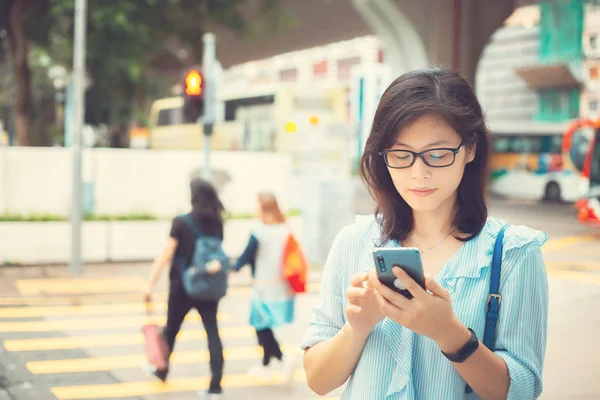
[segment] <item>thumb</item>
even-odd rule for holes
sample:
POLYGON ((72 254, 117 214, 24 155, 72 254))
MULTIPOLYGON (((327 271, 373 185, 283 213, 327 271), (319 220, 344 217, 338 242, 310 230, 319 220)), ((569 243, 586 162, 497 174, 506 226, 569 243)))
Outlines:
POLYGON ((426 287, 430 292, 436 296, 437 296, 449 301, 450 299, 449 292, 435 281, 431 275, 427 275, 425 276, 426 280, 426 287))
POLYGON ((368 278, 369 273, 367 271, 366 273, 362 273, 355 275, 351 278, 351 286, 356 287, 363 287, 363 282, 367 280, 368 278))

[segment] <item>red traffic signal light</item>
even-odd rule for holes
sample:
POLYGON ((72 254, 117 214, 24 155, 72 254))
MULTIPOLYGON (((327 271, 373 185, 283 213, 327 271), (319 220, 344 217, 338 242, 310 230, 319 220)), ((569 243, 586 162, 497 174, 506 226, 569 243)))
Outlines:
POLYGON ((203 91, 203 84, 204 80, 202 74, 197 70, 190 70, 186 75, 185 79, 184 92, 186 96, 200 96, 203 91))
POLYGON ((204 102, 205 93, 204 86, 205 84, 204 77, 199 69, 191 69, 186 72, 184 80, 184 102, 183 111, 184 121, 187 123, 196 123, 200 118, 204 116, 205 109, 204 102))

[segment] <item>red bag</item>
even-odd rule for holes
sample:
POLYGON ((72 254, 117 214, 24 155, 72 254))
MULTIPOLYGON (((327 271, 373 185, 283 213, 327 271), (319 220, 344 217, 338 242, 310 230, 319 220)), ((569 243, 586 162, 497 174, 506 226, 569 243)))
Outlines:
MULTIPOLYGON (((149 364, 160 370, 165 370, 168 366, 169 352, 168 345, 162 334, 161 329, 157 324, 150 324, 143 325, 142 330, 144 337, 144 341, 145 353, 149 364)), ((151 308, 149 300, 146 305, 147 311, 147 315, 151 316, 151 308)))
POLYGON ((306 286, 308 270, 308 264, 301 248, 298 242, 292 234, 290 233, 284 246, 282 266, 284 276, 290 285, 291 288, 294 293, 302 293, 306 292, 306 286))

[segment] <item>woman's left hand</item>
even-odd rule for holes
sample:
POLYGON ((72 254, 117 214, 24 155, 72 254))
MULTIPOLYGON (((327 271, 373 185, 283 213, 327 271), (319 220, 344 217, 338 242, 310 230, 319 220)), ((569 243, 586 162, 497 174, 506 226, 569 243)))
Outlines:
POLYGON ((375 291, 380 310, 386 317, 411 330, 418 334, 428 337, 440 344, 451 332, 455 332, 458 328, 463 326, 453 313, 450 296, 447 290, 439 285, 435 280, 428 276, 426 278, 426 287, 431 293, 425 290, 418 284, 404 271, 398 267, 394 267, 392 271, 405 287, 414 297, 409 299, 382 284, 375 274, 371 274, 369 281, 375 291))
POLYGON ((211 260, 213 261, 209 261, 206 265, 206 270, 209 274, 213 275, 217 273, 222 269, 222 265, 220 261, 216 260, 211 260))

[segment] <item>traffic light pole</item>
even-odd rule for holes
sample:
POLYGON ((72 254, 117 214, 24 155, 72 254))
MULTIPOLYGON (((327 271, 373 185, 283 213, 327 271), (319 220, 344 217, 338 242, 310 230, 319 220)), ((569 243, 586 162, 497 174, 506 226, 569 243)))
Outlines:
POLYGON ((76 0, 75 5, 75 31, 73 57, 73 89, 74 111, 70 122, 72 125, 72 152, 73 156, 72 173, 71 238, 71 258, 69 268, 70 275, 82 274, 81 239, 82 203, 82 152, 81 148, 82 136, 82 130, 84 119, 84 95, 86 28, 86 18, 87 0, 76 0))
POLYGON ((203 36, 203 72, 205 79, 205 110, 204 117, 200 119, 200 123, 204 123, 204 161, 203 178, 209 182, 211 179, 210 164, 211 136, 216 117, 215 113, 216 105, 216 94, 215 51, 215 33, 205 33, 203 36))

